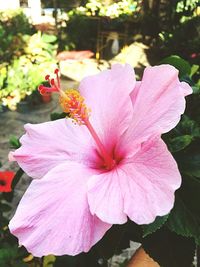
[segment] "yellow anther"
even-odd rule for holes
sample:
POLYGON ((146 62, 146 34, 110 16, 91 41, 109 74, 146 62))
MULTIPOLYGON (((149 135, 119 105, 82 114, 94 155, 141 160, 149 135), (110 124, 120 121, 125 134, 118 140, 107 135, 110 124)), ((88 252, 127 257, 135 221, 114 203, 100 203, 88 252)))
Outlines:
POLYGON ((81 125, 85 124, 85 121, 89 118, 90 112, 90 111, 87 107, 84 102, 84 99, 77 90, 72 89, 68 89, 60 95, 60 104, 64 112, 69 114, 69 115, 77 124, 81 125))

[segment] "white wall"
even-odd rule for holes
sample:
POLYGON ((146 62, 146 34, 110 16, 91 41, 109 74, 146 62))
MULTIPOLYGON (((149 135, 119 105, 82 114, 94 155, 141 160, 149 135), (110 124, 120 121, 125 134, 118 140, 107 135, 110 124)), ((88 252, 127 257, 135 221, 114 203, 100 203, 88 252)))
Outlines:
POLYGON ((30 11, 31 15, 30 13, 33 22, 36 23, 37 23, 41 16, 41 1, 39 0, 28 0, 28 6, 30 9, 30 11))
POLYGON ((18 0, 0 0, 0 10, 11 9, 15 9, 20 7, 20 1, 18 0))

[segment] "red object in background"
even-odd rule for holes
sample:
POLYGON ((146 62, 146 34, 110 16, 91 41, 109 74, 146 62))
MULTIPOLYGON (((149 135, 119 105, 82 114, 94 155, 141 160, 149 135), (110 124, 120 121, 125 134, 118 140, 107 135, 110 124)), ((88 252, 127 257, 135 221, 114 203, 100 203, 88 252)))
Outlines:
POLYGON ((52 98, 51 94, 44 94, 42 95, 41 95, 43 103, 49 103, 50 102, 52 98))
POLYGON ((91 58, 94 54, 93 52, 89 50, 84 50, 86 51, 63 51, 59 53, 58 52, 57 58, 59 61, 64 60, 69 60, 67 59, 76 60, 81 60, 91 58))
POLYGON ((0 173, 0 192, 11 192, 12 190, 11 186, 13 178, 14 178, 15 174, 14 172, 10 171, 3 171, 1 172, 0 173))
POLYGON ((192 53, 190 56, 190 58, 194 58, 192 59, 199 57, 200 55, 200 53, 192 53))

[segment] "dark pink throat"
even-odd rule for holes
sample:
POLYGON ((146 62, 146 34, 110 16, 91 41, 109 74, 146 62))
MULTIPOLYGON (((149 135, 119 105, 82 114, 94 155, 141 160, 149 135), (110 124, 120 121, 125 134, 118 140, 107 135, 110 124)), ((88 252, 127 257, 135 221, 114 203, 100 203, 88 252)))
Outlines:
POLYGON ((103 161, 103 165, 102 168, 106 170, 110 170, 114 168, 117 164, 117 162, 114 158, 114 157, 110 155, 107 151, 105 147, 102 143, 100 139, 90 122, 88 118, 85 122, 85 125, 88 129, 94 140, 97 145, 99 154, 101 157, 103 161))

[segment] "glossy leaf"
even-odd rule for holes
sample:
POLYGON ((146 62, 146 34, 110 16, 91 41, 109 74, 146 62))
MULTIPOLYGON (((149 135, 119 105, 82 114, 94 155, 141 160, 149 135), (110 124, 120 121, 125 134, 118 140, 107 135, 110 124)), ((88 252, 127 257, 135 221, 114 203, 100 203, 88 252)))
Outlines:
POLYGON ((175 232, 180 235, 187 237, 196 237, 196 242, 200 244, 200 243, 197 236, 200 236, 200 221, 198 217, 190 211, 188 207, 186 207, 186 206, 182 200, 178 199, 176 202, 174 209, 171 214, 168 221, 167 225, 171 231, 175 232))
POLYGON ((190 75, 191 71, 191 67, 189 63, 187 61, 180 57, 176 55, 172 55, 172 56, 167 57, 163 59, 160 63, 161 64, 169 64, 173 66, 179 70, 179 76, 181 77, 183 76, 190 75))
POLYGON ((183 183, 181 188, 176 194, 176 199, 174 207, 169 216, 167 223, 168 228, 172 231, 176 232, 176 233, 185 237, 192 237, 195 239, 196 243, 200 245, 200 204, 199 206, 200 200, 200 180, 196 178, 192 177, 183 177, 183 183))
POLYGON ((148 225, 143 225, 143 237, 145 237, 155 232, 163 226, 167 220, 169 215, 167 215, 160 217, 161 216, 156 217, 155 221, 152 223, 148 225))
POLYGON ((191 135, 181 135, 183 136, 178 136, 174 138, 170 139, 169 144, 168 142, 168 147, 171 152, 177 152, 184 149, 192 142, 193 138, 191 135))

